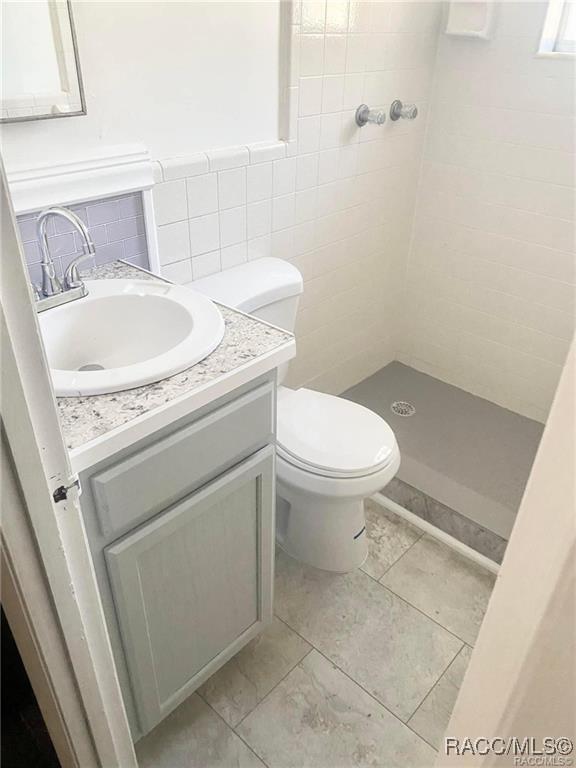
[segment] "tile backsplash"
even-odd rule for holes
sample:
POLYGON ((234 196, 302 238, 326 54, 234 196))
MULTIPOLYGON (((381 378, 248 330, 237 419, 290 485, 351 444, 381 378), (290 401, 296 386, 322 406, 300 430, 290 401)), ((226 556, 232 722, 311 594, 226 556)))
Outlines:
MULTIPOLYGON (((66 206, 75 213, 87 224, 89 232, 96 247, 96 256, 83 262, 82 269, 111 262, 120 259, 124 259, 135 265, 149 268, 148 253, 141 193, 137 192, 120 196, 66 206)), ((50 251, 56 267, 58 276, 62 277, 68 265, 81 251, 81 244, 71 225, 62 218, 52 217, 48 222, 47 232, 50 251)), ((36 233, 36 220, 39 212, 19 215, 17 219, 31 281, 37 284, 41 283, 42 278, 40 265, 41 255, 36 233)))

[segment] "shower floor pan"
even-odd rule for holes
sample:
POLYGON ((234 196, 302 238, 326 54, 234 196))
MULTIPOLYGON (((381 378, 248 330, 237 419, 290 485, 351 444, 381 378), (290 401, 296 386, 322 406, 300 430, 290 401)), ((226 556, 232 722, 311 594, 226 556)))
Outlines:
POLYGON ((398 362, 394 362, 343 393, 344 397, 368 407, 383 417, 395 432, 401 452, 401 466, 397 477, 400 482, 390 484, 396 493, 414 490, 454 511, 481 528, 505 540, 509 537, 543 430, 542 424, 519 415, 398 362))

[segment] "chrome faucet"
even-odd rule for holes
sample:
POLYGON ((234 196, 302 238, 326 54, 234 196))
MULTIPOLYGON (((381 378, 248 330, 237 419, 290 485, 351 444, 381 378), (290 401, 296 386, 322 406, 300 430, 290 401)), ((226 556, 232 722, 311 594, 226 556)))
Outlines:
POLYGON ((78 265, 84 260, 95 254, 95 246, 85 224, 78 216, 68 209, 56 206, 42 211, 38 217, 36 225, 38 239, 42 256, 41 266, 42 272, 42 278, 41 297, 38 302, 38 312, 87 295, 87 290, 78 272, 78 265), (57 276, 54 263, 49 250, 48 238, 46 231, 48 219, 53 216, 60 216, 71 223, 82 239, 82 253, 72 260, 65 272, 63 285, 57 276))

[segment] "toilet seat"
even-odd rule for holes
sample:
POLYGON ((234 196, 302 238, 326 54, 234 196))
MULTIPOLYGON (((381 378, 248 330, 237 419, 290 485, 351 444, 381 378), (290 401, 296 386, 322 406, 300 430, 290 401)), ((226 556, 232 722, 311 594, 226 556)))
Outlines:
POLYGON ((329 478, 358 478, 379 473, 394 461, 398 451, 394 433, 386 422, 375 413, 356 403, 334 396, 306 389, 292 390, 280 386, 278 390, 278 425, 277 450, 279 457, 291 465, 312 474, 329 478))

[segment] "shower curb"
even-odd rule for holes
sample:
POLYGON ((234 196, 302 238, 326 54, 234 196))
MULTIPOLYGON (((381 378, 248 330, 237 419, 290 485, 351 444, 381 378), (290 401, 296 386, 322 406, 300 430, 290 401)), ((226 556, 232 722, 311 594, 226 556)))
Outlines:
POLYGON ((378 504, 389 511, 404 519, 412 525, 423 531, 434 538, 440 541, 482 567, 491 573, 497 575, 500 569, 500 565, 486 556, 480 553, 444 531, 430 523, 384 495, 378 491, 370 498, 378 504))

